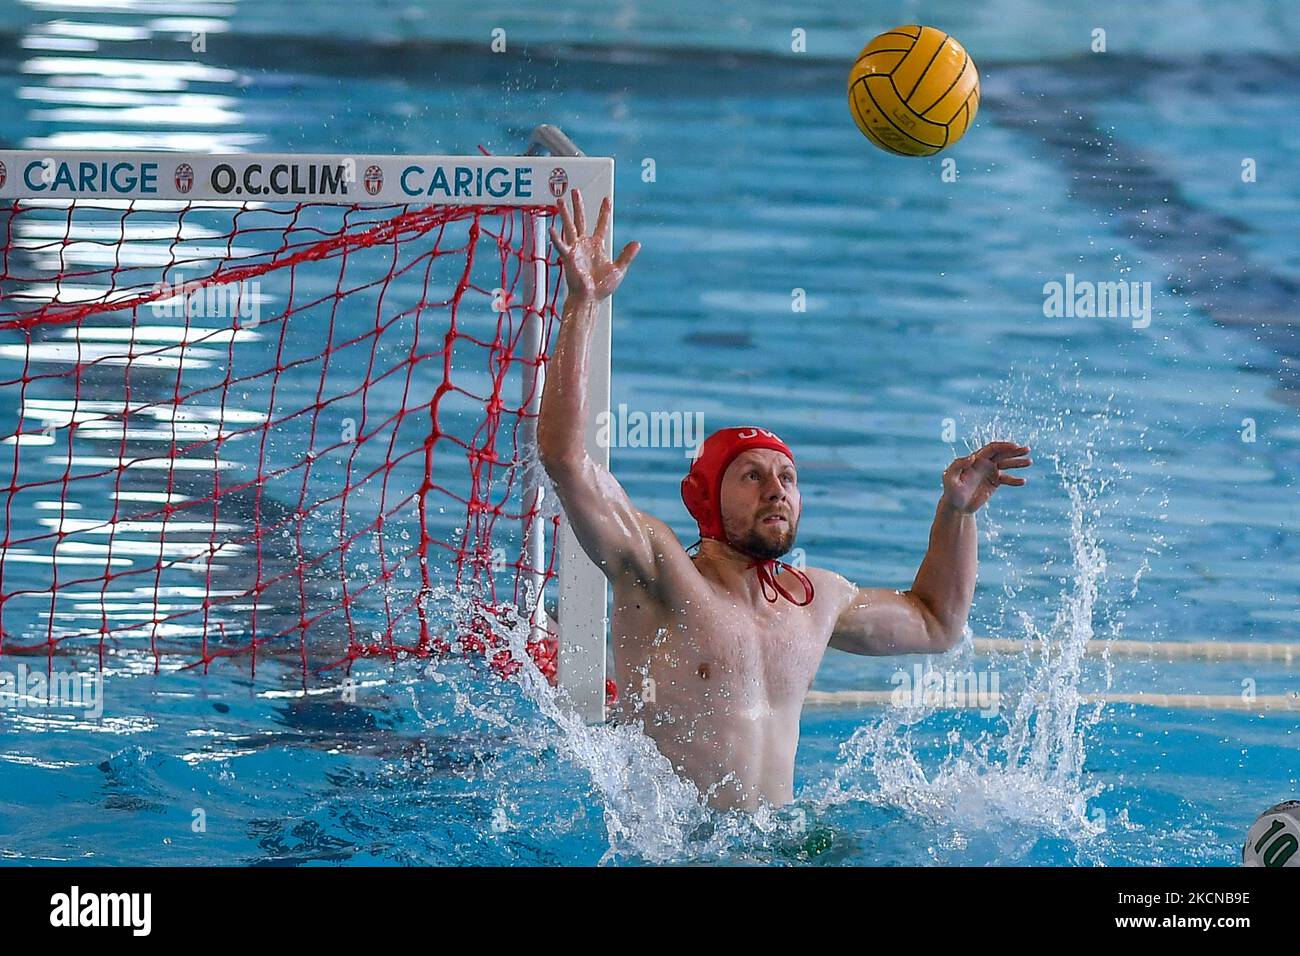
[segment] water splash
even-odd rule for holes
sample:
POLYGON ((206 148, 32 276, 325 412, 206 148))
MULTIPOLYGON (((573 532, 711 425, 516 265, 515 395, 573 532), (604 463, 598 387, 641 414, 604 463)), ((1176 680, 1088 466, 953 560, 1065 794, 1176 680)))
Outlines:
MULTIPOLYGON (((453 696, 451 708, 421 708, 411 687, 413 707, 426 727, 446 726, 450 717, 470 719, 497 732, 500 749, 512 755, 501 768, 475 763, 472 773, 478 782, 490 781, 497 794, 489 823, 492 831, 528 830, 532 839, 590 826, 582 811, 566 817, 535 795, 539 785, 552 789, 562 785, 556 772, 556 760, 577 769, 585 790, 576 799, 597 808, 605 831, 605 844, 599 864, 707 862, 745 863, 798 862, 824 850, 828 841, 805 806, 763 807, 753 812, 719 811, 709 807, 695 784, 678 775, 637 721, 588 726, 545 679, 525 651, 528 623, 493 620, 493 630, 523 664, 507 685, 518 694, 515 701, 504 701, 500 689, 485 692, 484 675, 432 665, 425 678, 453 696), (532 774, 520 778, 521 753, 540 758, 532 774)), ((471 613, 476 600, 468 593, 436 590, 429 605, 453 616, 471 613)))
MULTIPOLYGON (((1102 718, 1104 704, 1086 699, 1085 656, 1090 640, 1120 637, 1125 611, 1108 587, 1116 577, 1102 542, 1103 520, 1111 508, 1126 499, 1117 492, 1129 476, 1118 461, 1104 462, 1100 447, 1122 427, 1121 416, 1107 400, 1078 418, 1068 408, 1049 418, 1007 414, 973 432, 971 451, 990 440, 1014 438, 1030 444, 1037 464, 1050 463, 1049 481, 1064 492, 1071 563, 1058 591, 1033 608, 1034 583, 1026 571, 1034 562, 992 516, 1019 506, 995 507, 980 515, 986 553, 1007 566, 996 615, 1006 623, 992 632, 1021 638, 1024 652, 1010 660, 1020 692, 1003 693, 1002 713, 994 730, 972 716, 941 712, 933 705, 893 707, 882 717, 856 730, 840 747, 838 765, 830 778, 807 788, 803 797, 821 810, 854 801, 895 808, 922 820, 936 835, 927 853, 936 861, 969 852, 973 840, 991 843, 989 857, 1005 864, 1026 857, 1039 837, 1063 839, 1083 850, 1103 841, 1108 827, 1134 829, 1124 811, 1109 817, 1094 803, 1107 787, 1085 770, 1089 732, 1102 718), (935 738, 941 736, 949 752, 936 753, 935 738)), ((988 667, 997 661, 974 662, 972 645, 968 642, 938 661, 945 667, 988 667)), ((1149 563, 1144 559, 1129 580, 1126 596, 1131 598, 1149 563)), ((1111 687, 1110 656, 1103 654, 1099 690, 1111 687)), ((1043 516, 1031 522, 1023 513, 1013 521, 1017 528, 1043 526, 1043 516)), ((1004 407, 1035 408, 1025 397, 1006 397, 1004 407)), ((1051 569, 1054 558, 1045 554, 1043 568, 1051 569)), ((936 658, 926 658, 926 670, 933 670, 936 658)))
MULTIPOLYGON (((1084 688, 1095 676, 1101 689, 1110 687, 1110 660, 1103 655, 1101 675, 1090 674, 1084 659, 1090 640, 1118 638, 1124 624, 1124 599, 1133 595, 1148 562, 1129 573, 1112 565, 1102 539, 1129 533, 1145 535, 1145 552, 1158 553, 1161 539, 1145 531, 1107 527, 1110 511, 1131 508, 1152 489, 1131 489, 1127 471, 1102 449, 1121 435, 1124 447, 1142 447, 1144 431, 1111 406, 1063 388, 1058 392, 1084 411, 1035 412, 1036 418, 1011 410, 972 432, 971 449, 995 438, 1013 437, 1034 446, 1036 482, 1060 491, 1042 496, 1057 513, 1030 515, 1014 496, 1002 494, 995 507, 981 514, 984 560, 1000 563, 1003 581, 989 633, 1022 639, 1023 651, 1000 663, 1015 673, 1002 675, 1002 703, 993 725, 971 715, 940 711, 931 705, 895 707, 857 729, 842 745, 831 777, 810 782, 793 805, 750 813, 713 811, 635 724, 587 726, 561 701, 525 653, 526 623, 496 628, 523 666, 513 679, 530 717, 502 714, 499 700, 484 701, 481 685, 456 687, 456 709, 509 735, 511 746, 537 755, 548 754, 578 769, 588 789, 579 800, 598 809, 606 833, 600 862, 795 862, 808 858, 809 835, 842 804, 865 803, 924 822, 933 836, 925 851, 932 861, 969 858, 981 843, 989 846, 983 856, 1005 863, 1025 858, 1040 838, 1063 840, 1099 860, 1107 827, 1134 828, 1123 812, 1106 815, 1095 804, 1107 787, 1085 771, 1088 735, 1102 717, 1102 704, 1088 702, 1084 688), (1041 527, 1068 527, 1068 565, 1055 538, 1038 561, 1026 542, 1041 527)), ((502 798, 493 810, 493 828, 538 827, 538 814, 522 799, 502 798)), ((970 642, 938 660, 942 666, 985 667, 999 662, 974 661, 970 642)), ((439 608, 464 608, 468 595, 444 592, 435 596, 439 608)), ((1004 410, 1042 408, 1026 396, 1006 396, 1004 410)), ((589 823, 580 812, 545 829, 581 828, 589 823)), ((495 785, 525 786, 502 775, 495 785)))
MULTIPOLYGON (((421 721, 430 727, 443 724, 449 718, 468 719, 501 735, 504 749, 540 756, 550 751, 582 772, 602 809, 609 845, 600 862, 610 862, 622 856, 656 863, 680 858, 710 815, 697 789, 674 773, 668 760, 659 753, 652 740, 633 725, 586 725, 540 672, 525 649, 530 627, 525 619, 507 620, 491 619, 492 631, 523 665, 507 683, 520 699, 505 702, 499 680, 473 671, 463 672, 433 664, 425 675, 452 696, 451 714, 416 709, 421 721), (498 685, 485 694, 488 681, 498 685)), ((454 621, 466 621, 480 603, 473 593, 437 588, 430 595, 429 607, 454 621)), ((493 817, 493 829, 509 829, 513 824, 510 814, 500 805, 493 817)), ((535 808, 515 810, 521 825, 537 826, 535 808)), ((507 789, 518 783, 503 776, 493 782, 507 789)), ((478 767, 475 772, 488 779, 496 776, 490 768, 478 767)), ((567 825, 580 826, 581 820, 569 820, 567 825)))

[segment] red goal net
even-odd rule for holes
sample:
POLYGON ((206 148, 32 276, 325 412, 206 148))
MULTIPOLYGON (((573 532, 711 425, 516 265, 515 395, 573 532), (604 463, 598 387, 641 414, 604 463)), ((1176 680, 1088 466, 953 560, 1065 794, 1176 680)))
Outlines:
MULTIPOLYGON (((489 625, 534 615, 541 585, 555 576, 556 514, 546 514, 529 488, 538 480, 529 456, 542 368, 554 323, 559 271, 537 234, 552 206, 234 199, 64 198, 51 194, 4 199, 0 279, 0 654, 147 653, 155 666, 209 666, 227 657, 253 668, 270 654, 314 670, 344 666, 361 657, 485 653, 503 673, 518 666, 489 625), (472 599, 476 615, 444 613, 449 598, 472 599), (538 529, 546 549, 529 546, 538 529)), ((535 639, 529 647, 545 670, 554 670, 554 643, 535 639)))

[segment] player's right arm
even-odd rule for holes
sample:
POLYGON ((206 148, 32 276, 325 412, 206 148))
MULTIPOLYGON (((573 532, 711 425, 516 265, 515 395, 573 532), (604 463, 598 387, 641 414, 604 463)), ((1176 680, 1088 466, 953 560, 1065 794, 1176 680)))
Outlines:
POLYGON ((610 260, 604 248, 610 217, 609 201, 602 203, 595 230, 588 236, 581 196, 575 188, 571 216, 563 201, 558 204, 563 225, 563 237, 552 228, 551 237, 564 265, 567 293, 554 349, 548 361, 539 416, 537 437, 539 458, 556 489, 567 518, 585 552, 612 582, 629 569, 644 581, 653 574, 656 520, 636 509, 615 477, 587 454, 583 425, 588 419, 589 357, 600 301, 612 294, 639 250, 639 243, 628 243, 615 261, 610 260))

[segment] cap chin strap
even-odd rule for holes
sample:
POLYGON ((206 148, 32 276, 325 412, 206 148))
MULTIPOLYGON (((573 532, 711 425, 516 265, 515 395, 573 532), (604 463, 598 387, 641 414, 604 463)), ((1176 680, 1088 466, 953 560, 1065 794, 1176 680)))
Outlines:
MULTIPOLYGON (((793 605, 803 607, 811 603, 815 594, 812 582, 805 573, 787 563, 773 559, 760 559, 730 542, 722 541, 735 551, 754 559, 745 569, 757 568, 757 574, 764 597, 771 603, 777 603, 778 597, 783 597, 793 605), (801 581, 805 597, 798 601, 777 579, 773 571, 776 566, 790 572, 801 581)), ((697 544, 703 543, 701 539, 697 544)))
POLYGON ((771 603, 776 603, 778 594, 799 608, 810 604, 814 596, 813 586, 808 576, 798 569, 786 563, 772 559, 757 559, 749 564, 746 568, 758 568, 757 574, 764 596, 771 603), (772 570, 773 566, 778 566, 793 573, 801 581, 805 594, 803 600, 796 600, 793 596, 776 578, 772 570), (767 594, 769 586, 773 591, 772 595, 767 594))

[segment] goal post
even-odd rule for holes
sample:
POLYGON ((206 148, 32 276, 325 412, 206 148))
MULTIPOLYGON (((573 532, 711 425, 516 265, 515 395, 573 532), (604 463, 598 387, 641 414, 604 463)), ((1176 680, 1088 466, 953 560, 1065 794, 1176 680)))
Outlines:
MULTIPOLYGON (((191 652, 191 666, 294 647, 306 663, 318 634, 344 664, 363 657, 437 653, 451 642, 428 604, 438 585, 485 595, 495 614, 512 602, 544 637, 546 584, 553 581, 558 599, 558 684, 586 722, 604 720, 607 595, 604 577, 578 545, 556 502, 546 503, 536 457, 536 418, 563 284, 547 232, 555 207, 577 187, 593 210, 613 192, 613 159, 563 154, 568 141, 553 128, 540 128, 525 156, 464 156, 0 151, 0 510, 0 653, 61 653, 90 646, 102 657, 122 645, 146 645, 156 658, 191 652)), ((599 415, 609 407, 610 302, 602 302, 592 354, 587 448, 607 468, 609 451, 596 440, 599 415)), ((479 647, 500 665, 502 650, 479 647)))
MULTIPOLYGON (((561 520, 559 527, 559 549, 562 572, 559 583, 558 618, 560 645, 557 664, 558 682, 586 723, 604 722, 606 712, 606 655, 605 638, 608 622, 608 599, 604 574, 586 555, 567 520, 561 520)), ((609 469, 609 448, 598 441, 601 416, 609 412, 611 396, 612 320, 611 298, 600 301, 588 364, 588 420, 584 426, 585 445, 591 458, 604 468, 609 469)), ((527 150, 527 154, 578 157, 582 154, 567 136, 554 126, 542 125, 535 129, 527 150)), ((605 197, 611 202, 610 228, 606 238, 606 253, 613 257, 613 160, 603 160, 603 179, 592 179, 592 190, 580 186, 587 210, 598 210, 605 197)), ((547 240, 543 233, 536 237, 540 248, 547 240)))

